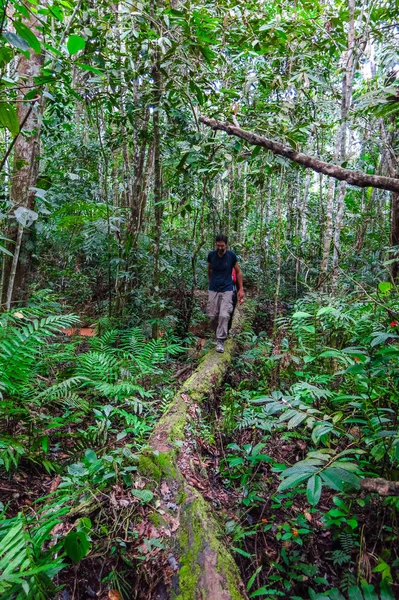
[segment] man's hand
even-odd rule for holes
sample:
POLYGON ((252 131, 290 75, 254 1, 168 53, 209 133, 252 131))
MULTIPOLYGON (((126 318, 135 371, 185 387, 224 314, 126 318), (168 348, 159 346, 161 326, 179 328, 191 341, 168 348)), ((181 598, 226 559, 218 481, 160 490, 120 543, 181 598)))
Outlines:
POLYGON ((240 305, 243 304, 244 300, 244 291, 243 289, 239 289, 238 292, 238 300, 240 305))

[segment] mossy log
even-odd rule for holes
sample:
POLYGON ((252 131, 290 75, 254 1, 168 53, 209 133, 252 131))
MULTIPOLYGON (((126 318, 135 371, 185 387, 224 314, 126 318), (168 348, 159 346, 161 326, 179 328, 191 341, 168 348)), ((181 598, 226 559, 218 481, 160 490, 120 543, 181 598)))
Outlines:
POLYGON ((185 428, 190 418, 190 406, 199 404, 211 395, 222 384, 237 345, 236 336, 248 319, 250 310, 236 310, 230 338, 225 342, 225 352, 219 355, 214 349, 206 355, 194 373, 184 384, 175 396, 168 410, 159 422, 150 440, 151 450, 141 456, 138 469, 141 476, 159 485, 160 503, 157 509, 163 520, 165 537, 168 549, 168 560, 174 573, 158 598, 174 600, 245 600, 247 596, 237 565, 221 538, 221 530, 211 505, 207 503, 198 490, 188 483, 180 467, 188 446, 185 440, 185 428))

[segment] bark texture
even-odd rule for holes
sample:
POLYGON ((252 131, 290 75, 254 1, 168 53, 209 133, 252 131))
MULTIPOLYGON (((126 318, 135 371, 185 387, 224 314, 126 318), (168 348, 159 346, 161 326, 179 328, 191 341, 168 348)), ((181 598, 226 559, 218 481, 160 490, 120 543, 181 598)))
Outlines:
POLYGON ((399 179, 397 178, 375 175, 370 175, 358 170, 352 170, 328 163, 310 155, 296 151, 292 148, 281 143, 242 129, 227 122, 222 122, 211 118, 200 116, 199 121, 215 130, 225 131, 227 134, 236 136, 247 141, 252 145, 261 146, 271 151, 275 154, 285 157, 303 166, 318 172, 358 187, 373 187, 395 192, 399 192, 399 179))
POLYGON ((221 385, 227 369, 231 363, 236 344, 234 333, 238 332, 245 322, 249 311, 237 310, 234 317, 232 335, 225 344, 225 354, 217 354, 215 350, 208 353, 193 374, 176 394, 168 411, 159 422, 149 442, 151 449, 141 457, 139 464, 139 474, 156 482, 159 487, 161 497, 159 511, 163 516, 168 533, 165 539, 169 539, 169 564, 174 564, 176 573, 171 582, 167 597, 176 600, 245 600, 247 596, 238 569, 232 556, 220 538, 220 528, 210 506, 199 492, 189 482, 185 475, 190 469, 190 452, 192 448, 188 442, 185 429, 191 420, 197 406, 221 385))
POLYGON ((361 482, 361 490, 372 492, 376 493, 381 496, 399 496, 399 482, 386 480, 382 478, 364 478, 361 482))
MULTIPOLYGON (((35 192, 30 189, 36 185, 39 167, 39 150, 41 119, 41 107, 31 101, 25 103, 23 100, 25 95, 34 88, 34 81, 40 74, 44 61, 44 54, 37 54, 32 49, 27 57, 21 54, 18 61, 17 69, 20 83, 18 88, 17 105, 17 114, 22 132, 17 136, 14 145, 13 172, 11 182, 11 199, 14 210, 20 207, 24 207, 33 210, 35 206, 35 192)), ((24 294, 28 276, 32 270, 30 253, 25 251, 26 242, 30 234, 30 230, 19 225, 12 225, 6 235, 12 241, 7 248, 14 254, 12 259, 6 259, 4 267, 5 271, 3 290, 3 298, 0 298, 0 306, 5 299, 8 311, 14 299, 24 294)), ((41 40, 41 34, 38 28, 38 20, 31 14, 29 19, 23 19, 23 23, 41 40)))

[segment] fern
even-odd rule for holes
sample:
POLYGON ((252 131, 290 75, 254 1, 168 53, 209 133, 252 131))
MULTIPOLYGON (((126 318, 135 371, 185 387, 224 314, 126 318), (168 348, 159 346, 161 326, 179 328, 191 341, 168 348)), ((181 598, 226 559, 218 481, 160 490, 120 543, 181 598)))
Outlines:
POLYGON ((356 547, 355 540, 353 535, 349 533, 342 532, 339 537, 340 543, 342 549, 345 553, 350 555, 355 548, 356 547))
POLYGON ((0 597, 4 600, 26 599, 31 600, 45 600, 54 595, 56 590, 52 582, 53 577, 64 567, 63 559, 57 556, 60 546, 60 542, 47 551, 45 547, 51 539, 50 531, 61 522, 61 518, 70 508, 62 508, 54 511, 48 509, 35 517, 26 517, 20 512, 16 517, 1 521, 0 526, 0 597))
POLYGON ((333 564, 341 566, 341 565, 349 563, 351 558, 351 554, 346 552, 342 550, 335 550, 328 553, 330 557, 333 564))
POLYGON ((0 328, 0 371, 1 375, 0 386, 2 393, 9 393, 13 394, 24 391, 31 384, 36 373, 37 361, 41 348, 46 344, 47 339, 78 322, 78 317, 71 315, 50 315, 50 316, 24 324, 16 323, 12 318, 10 322, 3 318, 3 329, 0 328))
POLYGON ((341 580, 339 585, 341 590, 347 592, 348 592, 349 588, 357 587, 356 584, 356 578, 353 573, 352 573, 348 570, 346 570, 341 576, 341 580))

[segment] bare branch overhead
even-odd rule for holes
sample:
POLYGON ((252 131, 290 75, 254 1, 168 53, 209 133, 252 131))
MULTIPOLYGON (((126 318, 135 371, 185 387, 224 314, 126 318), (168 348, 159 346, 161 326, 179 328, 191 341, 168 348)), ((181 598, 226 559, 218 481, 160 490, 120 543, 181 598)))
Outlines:
POLYGON ((301 152, 298 152, 292 148, 281 143, 242 129, 227 122, 222 122, 208 117, 200 116, 199 121, 215 130, 225 131, 229 135, 233 135, 245 140, 252 145, 261 146, 274 153, 289 159, 305 167, 326 175, 348 183, 358 187, 371 187, 399 193, 399 179, 395 178, 377 175, 370 175, 358 170, 352 170, 328 163, 317 158, 301 152))

